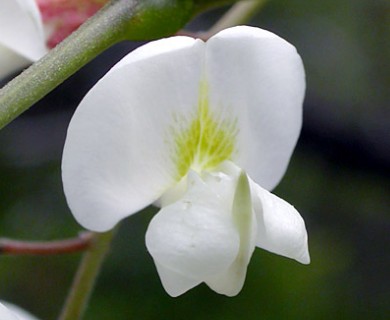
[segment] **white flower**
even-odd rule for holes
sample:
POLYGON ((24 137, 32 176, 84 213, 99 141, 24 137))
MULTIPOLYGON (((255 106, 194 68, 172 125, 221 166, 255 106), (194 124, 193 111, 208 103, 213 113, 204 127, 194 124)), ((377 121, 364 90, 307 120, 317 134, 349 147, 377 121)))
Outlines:
POLYGON ((35 0, 0 0, 0 79, 37 60, 43 56, 47 51, 45 43, 45 39, 41 17, 35 0))
POLYGON ((303 219, 291 205, 267 191, 275 187, 284 173, 300 132, 305 83, 302 62, 294 47, 274 34, 257 28, 240 26, 222 31, 206 42, 186 37, 175 37, 152 42, 130 53, 108 72, 83 99, 70 124, 64 150, 62 168, 64 188, 68 203, 76 219, 86 228, 97 231, 109 230, 122 219, 153 203, 158 204, 162 208, 150 223, 146 236, 146 245, 154 260, 164 287, 170 295, 176 296, 203 282, 215 291, 229 296, 236 295, 242 288, 248 264, 255 246, 309 264, 306 230, 303 219))
POLYGON ((0 305, 0 320, 38 320, 37 318, 33 316, 29 313, 17 306, 9 303, 5 303, 4 300, 0 305))

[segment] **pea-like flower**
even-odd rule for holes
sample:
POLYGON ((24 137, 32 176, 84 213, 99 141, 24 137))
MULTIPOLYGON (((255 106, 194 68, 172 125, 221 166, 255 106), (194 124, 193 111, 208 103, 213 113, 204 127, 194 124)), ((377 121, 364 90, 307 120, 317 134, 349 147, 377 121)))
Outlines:
POLYGON ((241 26, 224 30, 205 42, 187 37, 174 37, 149 43, 130 53, 111 69, 89 92, 78 107, 69 126, 63 156, 62 171, 65 194, 70 208, 78 222, 86 228, 97 231, 105 231, 112 228, 122 219, 152 204, 158 205, 161 209, 152 220, 146 233, 146 245, 153 258, 165 290, 172 296, 177 296, 203 282, 216 292, 230 296, 236 295, 242 288, 250 258, 256 246, 306 264, 310 261, 304 221, 294 207, 267 191, 275 187, 285 171, 300 132, 305 84, 304 70, 301 59, 292 45, 272 33, 257 28, 241 26))
POLYGON ((42 21, 38 7, 34 0, 0 0, 0 79, 37 60, 43 56, 47 50, 45 43, 45 38, 42 21))

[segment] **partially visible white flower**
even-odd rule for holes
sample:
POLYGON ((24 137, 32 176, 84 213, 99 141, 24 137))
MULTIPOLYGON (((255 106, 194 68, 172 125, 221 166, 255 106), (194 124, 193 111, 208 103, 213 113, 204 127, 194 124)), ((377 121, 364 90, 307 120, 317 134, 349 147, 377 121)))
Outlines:
POLYGON ((257 28, 241 26, 224 30, 205 42, 186 37, 175 37, 152 42, 132 52, 111 69, 91 90, 80 104, 70 124, 64 149, 62 171, 65 194, 69 205, 76 219, 86 228, 97 231, 109 230, 122 219, 153 203, 162 208, 151 221, 146 236, 146 245, 154 260, 164 287, 170 295, 177 296, 203 282, 218 293, 235 296, 243 286, 249 261, 256 246, 306 264, 310 262, 305 224, 298 212, 288 203, 267 191, 275 187, 284 174, 300 132, 305 84, 305 76, 301 59, 292 45, 272 33, 257 28))
POLYGON ((108 0, 0 0, 0 79, 38 60, 47 52, 48 48, 53 48, 81 25, 86 20, 98 11, 108 0))
POLYGON ((47 50, 41 17, 35 0, 0 0, 0 79, 37 60, 43 56, 47 50))
POLYGON ((39 319, 35 317, 29 313, 17 306, 7 302, 2 301, 2 303, 0 303, 0 320, 37 320, 39 319))

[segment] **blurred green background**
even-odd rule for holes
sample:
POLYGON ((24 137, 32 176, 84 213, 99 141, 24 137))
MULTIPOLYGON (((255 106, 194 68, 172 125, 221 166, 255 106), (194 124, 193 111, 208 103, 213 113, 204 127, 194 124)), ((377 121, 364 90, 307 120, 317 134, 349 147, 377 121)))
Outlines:
MULTIPOLYGON (((390 67, 390 2, 386 0, 270 0, 250 24, 273 31, 295 45, 303 58, 307 74, 307 94, 302 135, 284 179, 274 192, 294 205, 306 220, 312 262, 308 267, 257 248, 250 263, 245 287, 237 297, 229 298, 218 295, 202 285, 177 298, 170 298, 163 290, 152 260, 146 251, 144 236, 149 222, 156 210, 152 208, 126 219, 121 226, 94 292, 85 319, 243 319, 390 319, 390 244, 390 222, 389 215, 390 193, 390 112, 389 103, 390 67)), ((74 220, 65 203, 60 176, 60 162, 67 124, 79 100, 100 76, 122 56, 139 43, 123 43, 113 48, 91 63, 24 115, 0 132, 0 236, 22 239, 47 240, 75 236, 81 229, 74 220)), ((50 257, 0 256, 0 298, 21 305, 43 320, 55 319, 61 308, 80 258, 80 253, 50 257)), ((195 30, 206 30, 227 8, 223 8, 204 14, 188 26, 195 30)))

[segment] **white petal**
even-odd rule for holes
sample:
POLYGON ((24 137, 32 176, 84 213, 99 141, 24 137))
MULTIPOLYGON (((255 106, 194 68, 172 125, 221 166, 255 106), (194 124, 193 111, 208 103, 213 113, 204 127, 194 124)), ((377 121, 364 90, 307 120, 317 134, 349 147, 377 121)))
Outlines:
POLYGON ((256 244, 259 247, 274 253, 294 259, 304 264, 310 263, 310 258, 308 248, 308 239, 304 221, 296 209, 284 200, 269 192, 253 182, 252 181, 251 186, 253 200, 253 204, 257 220, 258 230, 258 234, 256 244))
MULTIPOLYGON (((17 54, 31 61, 31 62, 37 60, 46 53, 45 41, 42 22, 37 5, 34 0, 0 0, 0 45, 9 48, 17 54)), ((0 55, 0 63, 2 64, 2 58, 0 55)))
POLYGON ((284 173, 297 140, 301 128, 302 106, 305 88, 305 78, 302 62, 294 47, 274 34, 257 28, 240 26, 224 30, 209 40, 206 45, 205 75, 208 80, 210 96, 210 105, 238 120, 239 132, 237 138, 237 152, 232 160, 240 167, 244 169, 255 181, 267 189, 272 189, 279 181, 284 173))
POLYGON ((190 116, 196 107, 198 100, 198 94, 204 43, 185 37, 177 37, 153 42, 130 54, 95 85, 80 104, 70 124, 64 150, 62 167, 64 188, 68 203, 75 217, 84 227, 98 231, 108 230, 121 219, 136 212, 156 200, 169 187, 178 182, 177 169, 172 159, 174 150, 172 132, 175 121, 180 126, 182 118, 178 121, 177 116, 190 116))
POLYGON ((6 76, 31 63, 31 61, 15 53, 15 52, 8 48, 0 44, 0 79, 4 78, 6 76))
POLYGON ((0 304, 0 319, 3 320, 38 320, 38 319, 19 307, 13 304, 7 302, 3 302, 1 303, 0 304))
POLYGON ((3 320, 20 320, 15 314, 8 309, 2 304, 0 302, 0 319, 3 320))
POLYGON ((163 286, 167 293, 172 297, 176 297, 182 294, 196 286, 200 284, 202 281, 198 279, 194 279, 189 277, 187 277, 181 274, 171 270, 163 266, 156 262, 155 263, 156 267, 163 286))
POLYGON ((237 186, 235 191, 232 211, 234 223, 238 230, 240 238, 240 245, 238 254, 235 260, 227 270, 206 280, 206 284, 212 289, 217 292, 229 296, 235 296, 240 292, 244 284, 248 264, 255 248, 255 241, 257 233, 257 226, 252 207, 252 199, 248 179, 245 173, 241 171, 240 175, 237 182, 237 186))
POLYGON ((162 209, 151 221, 146 234, 146 244, 149 251, 156 263, 163 266, 188 278, 203 281, 206 277, 223 272, 229 267, 236 257, 239 249, 239 237, 230 212, 226 212, 219 196, 212 191, 194 172, 188 179, 189 187, 188 192, 178 201, 162 209))

